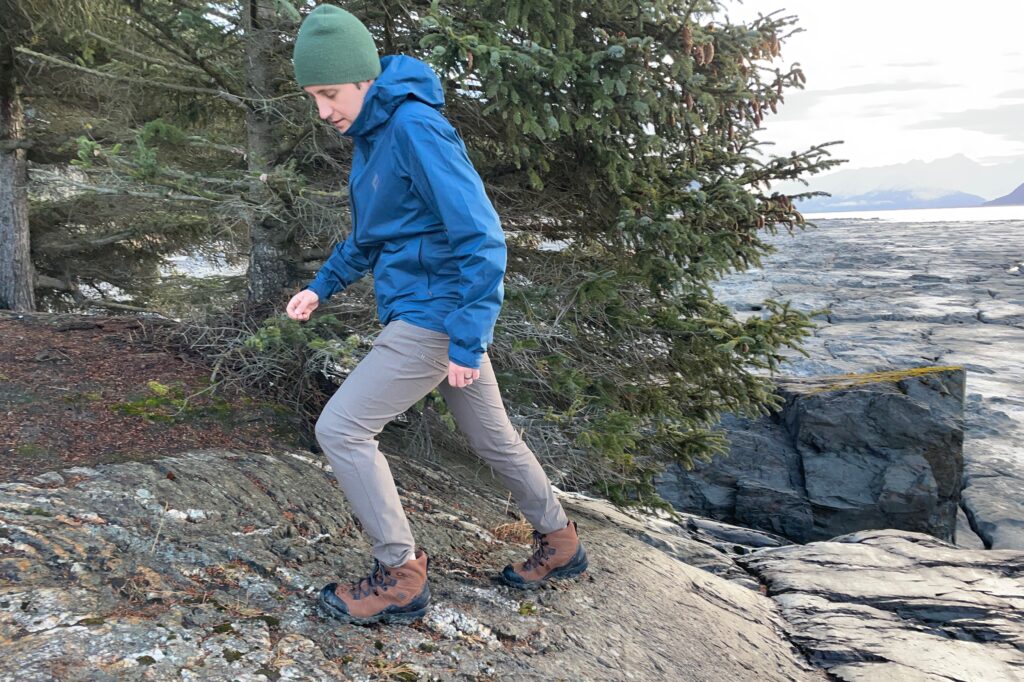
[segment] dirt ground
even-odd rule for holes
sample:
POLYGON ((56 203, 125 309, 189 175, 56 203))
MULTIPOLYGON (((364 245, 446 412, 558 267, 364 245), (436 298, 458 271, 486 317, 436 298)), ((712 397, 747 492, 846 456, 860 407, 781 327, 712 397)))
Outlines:
POLYGON ((149 460, 193 449, 206 448, 242 449, 266 453, 295 446, 293 418, 259 397, 242 395, 209 395, 209 370, 195 360, 155 349, 140 340, 139 322, 133 317, 0 313, 0 481, 9 482, 67 467, 136 460, 149 460))

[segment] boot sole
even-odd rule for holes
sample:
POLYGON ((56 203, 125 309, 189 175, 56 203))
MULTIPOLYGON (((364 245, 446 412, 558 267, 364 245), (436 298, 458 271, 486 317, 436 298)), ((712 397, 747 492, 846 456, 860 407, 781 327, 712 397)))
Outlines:
POLYGON ((505 567, 499 578, 507 585, 520 589, 535 589, 548 580, 563 580, 575 577, 587 570, 589 563, 582 542, 572 560, 564 566, 552 570, 549 574, 537 581, 525 581, 513 571, 511 565, 505 567))
POLYGON ((424 616, 429 608, 424 607, 415 611, 399 613, 381 614, 364 618, 356 618, 334 608, 327 604, 321 603, 319 605, 322 614, 335 619, 343 623, 363 626, 377 624, 405 624, 410 623, 424 616))
POLYGON ((390 611, 386 610, 374 615, 361 618, 355 617, 325 600, 323 589, 318 597, 317 604, 321 614, 347 624, 361 625, 384 624, 405 624, 410 623, 424 616, 428 610, 430 595, 428 585, 413 603, 418 602, 423 605, 418 608, 405 611, 390 611), (426 601, 422 601, 425 597, 426 601))

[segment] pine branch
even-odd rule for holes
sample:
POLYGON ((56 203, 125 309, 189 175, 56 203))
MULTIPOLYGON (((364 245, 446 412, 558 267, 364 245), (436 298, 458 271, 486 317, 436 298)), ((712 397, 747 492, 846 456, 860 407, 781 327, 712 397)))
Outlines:
MULTIPOLYGON (((134 28, 157 45, 170 52, 175 53, 180 57, 190 62, 206 73, 226 91, 235 91, 228 83, 229 78, 216 69, 204 59, 190 49, 186 50, 177 45, 172 49, 161 40, 135 23, 134 28)), ((165 26, 150 15, 140 10, 135 13, 173 44, 177 41, 181 41, 181 37, 175 35, 165 26)))
MULTIPOLYGON (((220 191, 233 191, 243 192, 250 188, 250 179, 225 178, 199 175, 164 166, 161 166, 154 171, 160 175, 194 185, 202 184, 220 186, 220 191)), ((179 184, 167 184, 159 181, 159 177, 152 180, 147 184, 166 187, 172 190, 188 190, 199 196, 214 200, 222 200, 214 191, 205 190, 197 186, 189 187, 183 187, 179 184)), ((116 156, 106 156, 107 161, 114 167, 130 172, 135 171, 138 167, 130 161, 116 156)))
POLYGON ((238 17, 224 13, 218 10, 210 3, 206 3, 201 6, 192 6, 187 3, 180 0, 172 0, 171 5, 191 11, 204 16, 208 15, 216 17, 234 25, 238 24, 238 17))

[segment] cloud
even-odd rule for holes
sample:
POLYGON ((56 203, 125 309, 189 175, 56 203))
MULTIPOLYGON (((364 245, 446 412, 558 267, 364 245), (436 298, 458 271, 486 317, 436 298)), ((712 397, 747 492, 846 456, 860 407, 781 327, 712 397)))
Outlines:
POLYGON ((903 104, 887 103, 864 107, 858 115, 870 118, 883 117, 907 112, 907 106, 903 104))
POLYGON ((887 82, 867 83, 824 90, 817 90, 814 94, 844 95, 881 93, 886 92, 903 92, 911 90, 927 90, 957 87, 949 83, 925 82, 897 81, 899 82, 887 82))
MULTIPOLYGON (((951 84, 928 82, 901 81, 889 83, 868 83, 829 89, 797 90, 785 94, 785 101, 780 107, 778 120, 783 121, 801 120, 809 116, 816 106, 835 96, 855 95, 868 96, 876 94, 896 92, 901 93, 914 90, 926 90, 956 87, 951 84)), ((865 109, 864 116, 879 117, 906 111, 906 105, 877 103, 873 106, 865 109)))
POLYGON ((950 84, 927 82, 904 82, 862 84, 829 89, 791 92, 786 95, 786 101, 780 109, 778 120, 791 121, 808 118, 816 107, 834 97, 859 96, 864 100, 860 104, 865 117, 883 117, 908 111, 906 105, 897 103, 871 102, 872 96, 887 93, 902 93, 915 90, 927 90, 956 87, 950 84))
POLYGON ((999 98, 1024 98, 1024 88, 1019 89, 1011 90, 1002 92, 995 96, 999 98))
POLYGON ((910 67, 914 68, 919 67, 928 67, 935 66, 937 62, 927 61, 918 61, 916 62, 891 62, 883 64, 882 66, 886 67, 905 68, 910 67))
POLYGON ((784 95, 785 100, 779 107, 779 112, 777 116, 782 118, 777 120, 794 120, 802 118, 810 113, 813 108, 820 103, 824 98, 819 92, 797 91, 792 91, 784 95))
POLYGON ((906 127, 913 129, 928 129, 959 128, 1003 137, 1011 141, 1024 142, 1024 127, 1020 123, 1024 118, 1024 103, 1015 103, 984 109, 973 109, 948 113, 906 127))

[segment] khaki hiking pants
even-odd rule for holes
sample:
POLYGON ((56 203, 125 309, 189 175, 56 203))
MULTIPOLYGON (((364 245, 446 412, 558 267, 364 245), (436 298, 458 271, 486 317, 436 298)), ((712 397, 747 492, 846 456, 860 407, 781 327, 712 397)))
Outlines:
POLYGON ((485 352, 480 365, 480 377, 462 389, 447 384, 449 335, 395 319, 377 336, 369 353, 355 368, 324 407, 315 427, 316 436, 354 513, 373 542, 373 555, 383 564, 394 567, 414 558, 414 540, 387 461, 379 450, 376 438, 384 426, 437 387, 474 452, 488 463, 513 496, 526 518, 540 534, 562 529, 569 523, 537 458, 514 429, 507 416, 489 358, 485 352))

